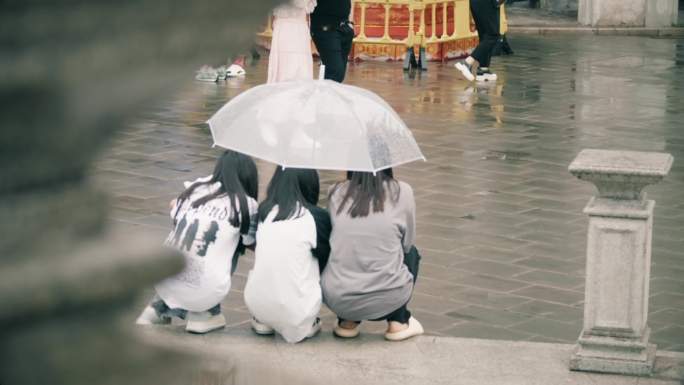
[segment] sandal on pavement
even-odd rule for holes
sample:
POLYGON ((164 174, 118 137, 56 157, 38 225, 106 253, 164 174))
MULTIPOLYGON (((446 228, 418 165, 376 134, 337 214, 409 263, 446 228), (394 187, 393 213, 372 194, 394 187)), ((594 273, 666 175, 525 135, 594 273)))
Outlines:
POLYGON ((424 330, 421 324, 414 317, 410 317, 408 324, 408 328, 397 332, 390 333, 388 332, 384 334, 386 340, 393 341, 400 341, 405 340, 414 336, 420 335, 424 333, 424 330))
POLYGON ((360 333, 360 323, 357 323, 355 327, 351 329, 341 327, 338 321, 338 324, 333 330, 334 335, 341 338, 353 338, 357 337, 360 333))

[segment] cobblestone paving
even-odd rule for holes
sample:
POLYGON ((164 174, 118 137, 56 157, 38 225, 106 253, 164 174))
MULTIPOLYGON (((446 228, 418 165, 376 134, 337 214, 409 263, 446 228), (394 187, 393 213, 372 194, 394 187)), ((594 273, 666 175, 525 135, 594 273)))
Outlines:
MULTIPOLYGON (((651 277, 650 320, 652 338, 661 348, 684 351, 684 91, 684 40, 627 37, 561 36, 552 37, 510 37, 516 55, 494 59, 493 68, 501 77, 496 84, 474 87, 459 78, 451 65, 431 64, 428 73, 406 75, 396 63, 360 63, 349 68, 348 83, 363 86, 380 94, 400 113, 414 133, 428 160, 398 168, 397 176, 413 185, 417 197, 418 247, 425 254, 411 308, 430 334, 518 340, 573 342, 581 331, 587 218, 581 212, 594 190, 590 184, 577 180, 567 172, 567 166, 582 148, 597 148, 671 152, 676 159, 671 174, 661 184, 647 188, 650 198, 657 200, 651 277)), ((210 148, 211 138, 204 121, 232 96, 265 80, 266 60, 248 67, 248 77, 217 84, 189 81, 183 90, 145 111, 116 139, 93 171, 97 183, 111 194, 113 222, 127 231, 147 231, 161 241, 168 230, 167 202, 180 192, 181 181, 210 173, 217 150, 210 148)), ((224 304, 230 325, 245 327, 249 318, 240 293, 254 256, 242 258, 231 292, 224 304)), ((262 192, 274 166, 260 162, 262 192)), ((322 173, 326 185, 342 176, 338 173, 322 173)), ((363 327, 373 332, 383 328, 382 323, 367 323, 363 327)), ((324 311, 324 323, 332 325, 334 315, 324 311)))

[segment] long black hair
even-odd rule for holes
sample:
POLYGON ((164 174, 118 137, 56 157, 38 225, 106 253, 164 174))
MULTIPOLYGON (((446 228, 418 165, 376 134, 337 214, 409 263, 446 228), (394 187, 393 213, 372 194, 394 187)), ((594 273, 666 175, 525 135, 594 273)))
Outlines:
POLYGON ((212 185, 218 182, 220 186, 218 190, 191 202, 191 208, 197 208, 216 198, 226 196, 230 197, 232 210, 229 221, 232 226, 239 227, 242 234, 247 234, 250 226, 250 214, 247 196, 251 197, 256 200, 258 196, 258 174, 255 162, 248 156, 228 149, 218 158, 211 178, 206 181, 195 182, 182 192, 178 198, 177 207, 181 207, 184 202, 189 199, 197 187, 204 185, 212 185))
POLYGON ((320 187, 318 174, 316 170, 309 169, 283 168, 278 165, 268 186, 266 199, 259 205, 259 220, 264 221, 275 205, 278 205, 278 212, 273 221, 285 220, 295 218, 301 215, 301 208, 307 207, 316 206, 318 202, 320 187))
MULTIPOLYGON (((384 211, 384 205, 386 198, 388 192, 391 200, 394 204, 399 198, 400 191, 398 182, 394 179, 392 167, 376 172, 377 173, 349 171, 347 173, 348 187, 342 200, 337 210, 337 214, 342 213, 347 203, 350 202, 348 212, 352 218, 359 217, 365 217, 370 213, 372 205, 372 212, 380 212, 384 211), (389 186, 385 190, 385 184, 389 186)), ((333 192, 342 184, 339 184, 331 191, 333 192)))

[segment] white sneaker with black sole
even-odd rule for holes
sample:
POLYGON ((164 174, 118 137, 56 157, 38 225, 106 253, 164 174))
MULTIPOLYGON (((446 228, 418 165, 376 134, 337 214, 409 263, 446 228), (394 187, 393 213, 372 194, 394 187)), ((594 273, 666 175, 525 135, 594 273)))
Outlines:
POLYGON ((237 64, 232 64, 227 68, 226 73, 226 78, 235 77, 239 77, 247 75, 245 69, 241 66, 237 64))
POLYGON ((471 72, 472 67, 473 66, 469 65, 464 61, 460 61, 455 64, 455 68, 459 70, 464 78, 469 81, 474 81, 475 79, 475 75, 471 72))
POLYGON ((207 311, 203 312, 188 312, 187 318, 186 331, 191 333, 202 334, 225 327, 226 321, 222 313, 212 315, 207 311))
POLYGON ((479 68, 477 72, 476 80, 479 82, 496 81, 498 77, 495 73, 490 72, 488 68, 479 68))

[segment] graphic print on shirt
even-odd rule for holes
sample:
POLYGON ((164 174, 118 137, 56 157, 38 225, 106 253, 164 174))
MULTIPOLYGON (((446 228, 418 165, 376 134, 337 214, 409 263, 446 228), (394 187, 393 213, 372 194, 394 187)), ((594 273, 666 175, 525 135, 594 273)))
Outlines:
POLYGON ((226 223, 230 213, 227 207, 218 207, 209 203, 197 208, 191 208, 180 214, 181 218, 167 239, 166 244, 179 250, 185 254, 185 269, 175 277, 179 280, 193 286, 199 286, 205 273, 205 257, 211 254, 212 245, 219 241, 221 226, 231 226, 230 223, 226 223))
POLYGON ((176 246, 178 245, 181 238, 181 236, 187 225, 187 221, 185 215, 181 220, 176 226, 175 230, 171 239, 167 241, 168 246, 169 245, 176 246))
POLYGON ((202 257, 206 256, 207 248, 208 250, 209 245, 215 242, 217 238, 217 234, 219 227, 218 223, 216 221, 212 221, 210 225, 208 230, 204 232, 203 237, 201 241, 198 245, 197 251, 197 255, 202 257))
POLYGON ((181 251, 185 251, 190 252, 196 236, 198 230, 199 224, 199 220, 195 219, 191 225, 188 228, 183 239, 182 243, 179 247, 181 251))

